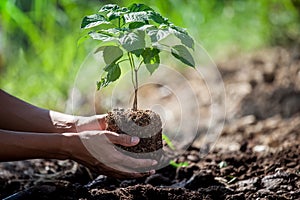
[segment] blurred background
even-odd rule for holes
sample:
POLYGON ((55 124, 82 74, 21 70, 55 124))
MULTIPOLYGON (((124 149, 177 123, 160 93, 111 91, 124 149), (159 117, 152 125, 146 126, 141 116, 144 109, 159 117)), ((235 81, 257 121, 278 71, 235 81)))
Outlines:
POLYGON ((273 46, 291 46, 299 43, 300 33, 300 0, 263 0, 259 1, 245 0, 196 0, 192 1, 184 0, 152 0, 147 1, 135 0, 120 1, 72 0, 0 0, 0 87, 6 91, 33 104, 55 110, 64 111, 70 90, 80 65, 91 49, 91 43, 87 42, 77 47, 77 42, 82 32, 80 28, 81 20, 84 16, 95 13, 105 3, 117 3, 121 6, 126 6, 132 3, 145 3, 152 7, 176 25, 186 28, 196 41, 204 47, 215 61, 228 58, 246 52, 251 52, 273 46))

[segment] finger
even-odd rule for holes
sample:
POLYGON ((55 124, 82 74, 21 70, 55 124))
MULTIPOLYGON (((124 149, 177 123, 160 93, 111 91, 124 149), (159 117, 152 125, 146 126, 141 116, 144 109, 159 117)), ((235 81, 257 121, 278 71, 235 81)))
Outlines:
POLYGON ((126 168, 135 169, 139 169, 153 167, 157 165, 159 163, 155 160, 151 159, 139 159, 131 157, 120 152, 116 149, 116 152, 114 152, 114 157, 116 161, 115 164, 121 166, 119 165, 126 167, 126 168))
POLYGON ((106 123, 106 118, 107 114, 104 114, 100 115, 96 115, 96 117, 100 126, 101 131, 102 130, 106 130, 108 126, 107 121, 106 123))
POLYGON ((128 173, 124 175, 127 176, 123 178, 141 178, 147 176, 149 176, 155 174, 156 171, 154 170, 149 170, 151 171, 140 173, 128 173))
POLYGON ((124 146, 131 147, 129 146, 134 146, 138 144, 140 140, 138 137, 134 136, 132 136, 124 134, 120 134, 108 132, 109 133, 105 133, 105 134, 110 141, 115 144, 118 144, 124 146))
POLYGON ((90 169, 95 172, 101 174, 109 176, 116 178, 122 179, 127 178, 141 178, 147 176, 151 176, 149 175, 155 174, 156 170, 152 170, 144 172, 137 172, 133 170, 129 170, 123 167, 119 166, 118 168, 113 168, 112 166, 102 165, 104 164, 100 162, 96 162, 96 163, 91 165, 90 163, 81 163, 83 164, 90 169))
POLYGON ((128 167, 132 168, 133 169, 141 169, 146 168, 153 167, 157 165, 157 161, 156 160, 148 159, 136 159, 131 157, 127 157, 127 159, 122 162, 122 165, 128 167))
POLYGON ((113 146, 111 147, 115 150, 113 151, 111 151, 111 155, 108 157, 110 158, 105 161, 103 160, 100 161, 109 166, 114 166, 114 168, 123 166, 129 169, 135 169, 150 168, 155 166, 159 163, 156 160, 147 158, 139 159, 135 158, 130 156, 130 152, 127 153, 129 154, 125 154, 118 150, 119 148, 120 147, 113 146))
POLYGON ((130 179, 141 178, 147 176, 149 176, 155 173, 155 170, 151 170, 146 172, 141 173, 139 172, 129 171, 131 172, 126 171, 113 169, 109 167, 105 168, 107 169, 100 169, 101 173, 106 175, 109 176, 116 178, 123 179, 130 179))

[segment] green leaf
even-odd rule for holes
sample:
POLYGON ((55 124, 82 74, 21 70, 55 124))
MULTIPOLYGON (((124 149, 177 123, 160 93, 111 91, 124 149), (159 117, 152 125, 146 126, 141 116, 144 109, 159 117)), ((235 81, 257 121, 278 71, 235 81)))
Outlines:
POLYGON ((169 24, 169 27, 173 28, 171 29, 175 29, 175 30, 185 34, 188 34, 185 29, 174 25, 175 24, 169 24))
POLYGON ((99 12, 112 11, 118 10, 120 7, 116 4, 109 4, 105 5, 102 7, 101 8, 99 11, 99 12))
POLYGON ((145 23, 143 22, 133 22, 128 24, 130 25, 129 26, 128 25, 129 29, 134 29, 139 28, 145 25, 145 23))
POLYGON ((145 64, 147 69, 150 73, 151 74, 157 69, 160 63, 160 59, 159 55, 160 51, 158 49, 154 48, 147 48, 142 52, 143 61, 145 64))
POLYGON ((119 47, 115 46, 106 46, 103 51, 103 54, 104 60, 106 64, 110 64, 115 62, 120 59, 123 55, 123 52, 119 47))
POLYGON ((179 40, 180 38, 181 43, 188 47, 192 49, 194 49, 194 40, 186 33, 181 32, 171 28, 170 32, 171 31, 179 40))
POLYGON ((119 64, 114 64, 109 68, 107 76, 107 81, 108 79, 109 83, 114 81, 118 79, 119 78, 121 74, 121 70, 120 69, 119 64))
POLYGON ((136 50, 132 50, 131 52, 138 57, 140 57, 144 50, 145 49, 138 49, 136 50))
POLYGON ((159 24, 168 24, 168 19, 163 17, 158 13, 153 11, 154 10, 149 10, 151 11, 144 11, 132 12, 124 14, 125 23, 138 22, 142 22, 148 24, 148 21, 151 20, 159 24))
POLYGON ((158 13, 154 11, 148 11, 147 14, 149 19, 150 19, 159 24, 169 24, 168 19, 163 17, 158 13))
POLYGON ((157 48, 161 48, 170 47, 170 48, 177 45, 182 45, 181 41, 173 34, 171 32, 170 34, 158 41, 158 43, 154 43, 155 46, 157 46, 157 48))
POLYGON ((90 37, 96 40, 107 41, 113 40, 115 38, 111 36, 113 35, 110 35, 103 32, 99 32, 101 31, 97 32, 91 32, 89 33, 90 37))
POLYGON ((118 64, 113 63, 113 64, 106 66, 106 70, 107 72, 106 77, 102 77, 100 81, 98 82, 97 83, 97 90, 103 89, 102 88, 107 86, 112 82, 113 82, 119 78, 121 74, 121 70, 118 64))
POLYGON ((195 66, 195 62, 193 58, 193 57, 185 46, 181 45, 177 45, 173 47, 172 46, 171 52, 173 56, 185 64, 194 68, 195 66))
POLYGON ((145 23, 148 19, 148 17, 147 12, 143 11, 139 11, 141 12, 133 12, 124 14, 125 23, 137 22, 141 22, 145 23))
POLYGON ((125 12, 116 12, 112 11, 108 13, 107 14, 108 20, 111 21, 111 20, 119 18, 124 15, 125 12))
POLYGON ((96 40, 107 41, 115 41, 119 38, 117 37, 119 33, 120 32, 116 29, 108 29, 106 30, 100 30, 95 32, 91 32, 89 33, 90 37, 91 37, 96 40))
POLYGON ((151 29, 146 33, 150 36, 152 43, 154 43, 158 42, 163 39, 167 37, 170 33, 167 29, 160 29, 154 28, 156 29, 151 29))
POLYGON ((145 34, 145 47, 151 47, 155 46, 154 43, 153 45, 150 37, 148 34, 145 34))
POLYGON ((169 137, 165 134, 162 134, 162 138, 166 143, 172 150, 175 150, 175 148, 169 137))
POLYGON ((138 28, 138 30, 143 31, 147 31, 147 32, 151 30, 157 30, 157 27, 153 25, 147 24, 144 25, 138 28))
MULTIPOLYGON (((150 74, 152 75, 157 68, 159 67, 159 63, 153 63, 154 64, 146 64, 146 67, 150 74)), ((157 59, 158 61, 159 62, 159 55, 157 55, 155 59, 157 59)))
POLYGON ((88 35, 83 35, 85 36, 80 37, 77 42, 77 46, 81 45, 81 44, 89 38, 88 35))
POLYGON ((177 163, 173 160, 171 160, 169 164, 174 167, 177 168, 181 167, 185 167, 189 166, 189 163, 187 162, 183 162, 177 163))
POLYGON ((91 15, 84 17, 81 24, 81 28, 87 29, 90 28, 104 24, 110 24, 110 22, 106 20, 107 19, 103 16, 99 14, 95 14, 91 15))
POLYGON ((115 41, 106 41, 99 44, 101 45, 98 45, 98 47, 95 51, 94 53, 97 53, 104 50, 106 48, 104 47, 111 46, 118 46, 119 44, 117 40, 113 40, 115 41))
POLYGON ((130 11, 131 12, 147 11, 153 11, 153 9, 148 6, 144 4, 137 4, 135 3, 128 7, 128 8, 130 11))
POLYGON ((145 48, 145 33, 142 31, 137 30, 139 31, 130 32, 127 34, 123 34, 125 35, 121 36, 119 41, 123 48, 129 52, 136 50, 143 49, 145 48))
POLYGON ((113 10, 112 10, 107 13, 107 17, 109 20, 110 21, 114 19, 118 19, 117 18, 121 20, 123 19, 123 16, 124 14, 129 12, 130 11, 126 8, 119 8, 121 9, 113 10))
POLYGON ((111 29, 104 30, 102 31, 106 31, 111 34, 117 36, 124 32, 126 29, 115 28, 111 28, 111 29))
POLYGON ((97 90, 101 90, 102 88, 107 86, 108 84, 107 79, 103 77, 102 77, 100 81, 97 82, 97 90))

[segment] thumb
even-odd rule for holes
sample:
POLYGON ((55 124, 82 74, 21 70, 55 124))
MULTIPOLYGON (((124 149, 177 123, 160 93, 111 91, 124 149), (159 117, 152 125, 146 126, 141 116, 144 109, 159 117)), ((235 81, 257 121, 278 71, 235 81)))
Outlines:
POLYGON ((140 140, 139 137, 127 135, 125 134, 106 134, 106 135, 111 142, 115 144, 118 144, 124 146, 134 146, 138 144, 140 140))

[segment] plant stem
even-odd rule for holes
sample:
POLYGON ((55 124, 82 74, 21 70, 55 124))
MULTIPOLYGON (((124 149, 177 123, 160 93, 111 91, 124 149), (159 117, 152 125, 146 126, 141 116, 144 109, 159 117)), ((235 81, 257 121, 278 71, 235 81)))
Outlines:
POLYGON ((128 51, 128 59, 130 63, 131 71, 131 79, 133 86, 135 85, 134 82, 134 77, 133 79, 134 75, 133 73, 134 69, 133 71, 133 65, 130 57, 130 53, 128 51))
POLYGON ((132 81, 134 88, 134 95, 133 108, 132 108, 135 112, 137 109, 137 100, 138 84, 138 69, 140 68, 136 68, 135 65, 134 60, 132 54, 128 52, 128 55, 131 68, 132 81))
POLYGON ((138 66, 137 70, 139 70, 143 62, 143 60, 141 60, 138 66))
POLYGON ((134 95, 133 110, 135 110, 136 112, 137 108, 137 99, 138 85, 138 69, 134 69, 135 81, 136 84, 134 90, 135 94, 134 95))
POLYGON ((125 61, 130 60, 128 59, 125 59, 121 60, 115 63, 118 64, 125 61))

